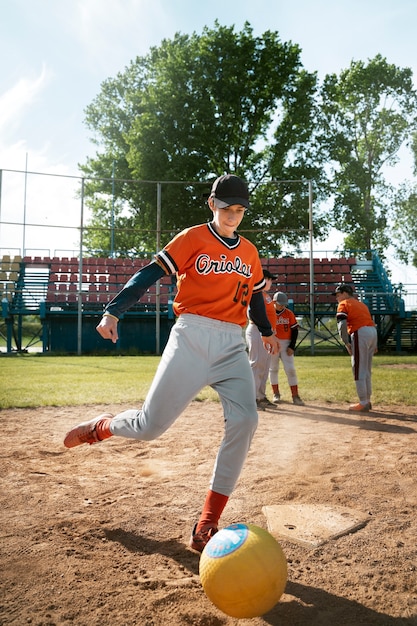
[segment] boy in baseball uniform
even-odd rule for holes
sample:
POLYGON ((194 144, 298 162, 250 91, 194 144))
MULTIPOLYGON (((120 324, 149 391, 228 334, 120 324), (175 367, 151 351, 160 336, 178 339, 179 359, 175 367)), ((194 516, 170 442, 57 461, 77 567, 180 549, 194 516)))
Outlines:
POLYGON ((149 287, 165 275, 175 274, 177 278, 177 292, 173 305, 177 320, 172 329, 154 378, 141 409, 130 409, 115 415, 103 414, 77 426, 67 433, 63 444, 69 448, 84 444, 95 444, 113 435, 147 441, 157 438, 169 428, 204 386, 209 385, 218 392, 223 408, 224 435, 218 451, 208 492, 199 518, 192 531, 190 546, 199 553, 217 531, 220 517, 238 479, 247 455, 258 421, 254 382, 241 329, 247 324, 247 312, 258 327, 266 350, 276 353, 278 343, 266 314, 262 292, 265 282, 257 248, 236 232, 250 203, 247 184, 239 177, 228 174, 215 179, 207 203, 212 213, 212 221, 183 230, 155 255, 154 260, 135 274, 107 306, 97 329, 101 336, 114 342, 118 339, 117 327, 120 316, 140 299, 149 287))
MULTIPOLYGON (((266 395, 266 386, 268 378, 271 356, 264 348, 261 335, 259 329, 250 318, 245 333, 248 350, 249 361, 251 366, 255 383, 256 400, 259 411, 268 408, 277 409, 276 405, 269 401, 266 395)), ((275 329, 276 323, 276 315, 274 303, 269 293, 272 285, 272 281, 277 277, 268 270, 264 268, 263 273, 265 280, 265 287, 263 291, 266 312, 272 328, 275 329)))
POLYGON ((305 405, 299 396, 298 387, 298 378, 296 373, 294 356, 299 326, 293 311, 287 308, 288 300, 287 295, 283 292, 279 291, 274 294, 273 299, 275 305, 276 315, 276 335, 279 341, 279 352, 271 356, 270 363, 269 375, 273 393, 273 402, 278 404, 281 400, 279 385, 279 362, 281 361, 290 387, 293 403, 300 406, 305 405))
POLYGON ((342 283, 336 287, 334 294, 338 303, 336 317, 339 335, 345 346, 348 353, 351 357, 352 370, 359 402, 350 406, 349 411, 366 412, 372 409, 371 399, 372 389, 372 359, 377 350, 377 329, 367 306, 353 295, 353 289, 349 284, 342 283))

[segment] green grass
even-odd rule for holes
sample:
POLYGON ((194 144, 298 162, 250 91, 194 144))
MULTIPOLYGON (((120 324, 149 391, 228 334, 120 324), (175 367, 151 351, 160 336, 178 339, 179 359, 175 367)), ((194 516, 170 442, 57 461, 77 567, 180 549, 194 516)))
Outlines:
MULTIPOLYGON (((17 354, 0 358, 0 408, 54 406, 74 406, 88 404, 117 404, 134 405, 143 400, 149 387, 160 357, 124 356, 88 357, 17 354)), ((321 401, 344 403, 356 400, 356 394, 348 355, 342 356, 296 356, 296 364, 299 380, 299 389, 301 397, 308 402, 321 401)), ((373 377, 374 394, 372 399, 375 404, 394 404, 417 405, 417 356, 397 356, 377 355, 374 360, 373 377)), ((280 376, 281 395, 287 400, 290 396, 284 372, 281 367, 280 376)), ((217 400, 217 395, 210 388, 206 388, 197 396, 198 400, 217 400)), ((179 372, 179 385, 182 377, 179 372)))
MULTIPOLYGON (((107 356, 103 357, 73 356, 55 356, 19 354, 0 358, 0 409, 16 407, 63 406, 74 406, 88 404, 136 403, 144 399, 157 367, 160 357, 107 356)), ((215 398, 215 394, 208 389, 198 397, 203 400, 209 397, 215 398)))
MULTIPOLYGON (((334 356, 296 357, 296 365, 299 381, 300 394, 303 399, 341 403, 357 401, 356 389, 354 384, 349 355, 334 356)), ((410 406, 417 405, 417 356, 397 356, 377 354, 374 358, 372 375, 373 393, 373 403, 378 404, 401 404, 410 406)))

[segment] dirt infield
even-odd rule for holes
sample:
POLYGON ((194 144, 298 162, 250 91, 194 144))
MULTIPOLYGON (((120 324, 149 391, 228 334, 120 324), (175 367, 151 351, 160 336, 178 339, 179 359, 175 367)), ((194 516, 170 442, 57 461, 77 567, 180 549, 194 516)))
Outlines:
POLYGON ((107 406, 74 408, 2 410, 1 571, 2 592, 0 614, 1 625, 152 626, 225 626, 241 624, 281 626, 396 626, 417 624, 417 419, 415 407, 384 407, 366 415, 350 414, 343 406, 315 404, 304 408, 282 403, 277 411, 260 413, 260 422, 241 480, 223 515, 222 523, 251 522, 267 528, 262 506, 289 503, 323 504, 350 507, 369 515, 369 522, 359 530, 312 549, 281 540, 289 564, 289 578, 283 599, 265 616, 246 621, 228 617, 213 606, 203 592, 198 575, 199 555, 187 549, 189 534, 207 490, 213 462, 223 429, 220 404, 194 402, 165 435, 155 442, 142 443, 115 438, 95 446, 66 450, 62 444, 63 436, 72 424, 106 410, 114 412, 126 407, 107 406))

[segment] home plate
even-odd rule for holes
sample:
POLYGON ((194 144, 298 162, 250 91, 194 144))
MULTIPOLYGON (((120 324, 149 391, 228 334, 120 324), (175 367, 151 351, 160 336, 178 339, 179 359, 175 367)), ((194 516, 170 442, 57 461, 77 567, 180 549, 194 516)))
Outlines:
POLYGON ((264 506, 262 510, 266 518, 269 532, 278 540, 283 539, 309 547, 316 547, 328 541, 355 531, 365 526, 369 519, 369 515, 349 508, 322 505, 292 504, 290 505, 280 505, 264 506))

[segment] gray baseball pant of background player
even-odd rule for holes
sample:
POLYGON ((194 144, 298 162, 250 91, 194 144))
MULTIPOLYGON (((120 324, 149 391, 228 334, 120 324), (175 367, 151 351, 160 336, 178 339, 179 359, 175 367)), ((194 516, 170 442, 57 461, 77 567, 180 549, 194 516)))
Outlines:
POLYGON ((279 340, 280 345, 279 354, 271 356, 269 374, 271 385, 279 385, 279 361, 281 359, 288 383, 290 387, 298 384, 298 379, 295 367, 295 362, 294 355, 288 355, 286 352, 291 340, 283 339, 279 340))
MULTIPOLYGON (((238 325, 194 315, 185 314, 180 316, 172 329, 154 378, 141 410, 127 410, 115 416, 109 427, 113 435, 148 441, 155 439, 167 430, 202 389, 208 385, 217 391, 222 403, 224 415, 224 436, 218 452, 210 485, 211 490, 227 496, 231 494, 239 477, 258 423, 253 376, 248 360, 241 329, 238 325)), ((202 406, 202 432, 213 426, 206 423, 202 406)))
POLYGON ((267 383, 271 357, 265 348, 263 343, 261 334, 258 328, 255 324, 249 322, 247 326, 245 335, 248 348, 249 363, 252 369, 255 386, 256 400, 263 400, 266 396, 266 385, 267 383))
POLYGON ((370 402, 372 393, 372 384, 371 380, 372 366, 372 362, 373 356, 377 349, 377 332, 376 328, 371 326, 367 327, 363 326, 352 334, 352 354, 351 358, 352 368, 354 378, 358 397, 361 404, 366 404, 370 402))

